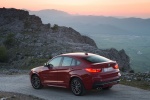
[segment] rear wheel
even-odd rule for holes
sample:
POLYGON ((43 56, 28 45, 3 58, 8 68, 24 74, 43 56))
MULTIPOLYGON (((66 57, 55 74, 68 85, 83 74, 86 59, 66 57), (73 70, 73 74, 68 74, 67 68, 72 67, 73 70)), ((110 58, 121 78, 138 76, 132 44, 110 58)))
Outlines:
POLYGON ((31 83, 33 87, 33 88, 38 89, 42 88, 43 86, 41 83, 41 82, 40 78, 36 75, 33 75, 31 78, 31 83))
POLYGON ((82 82, 79 78, 75 78, 73 79, 72 80, 70 85, 71 87, 71 89, 74 95, 75 94, 77 96, 79 96, 84 95, 86 91, 82 82))

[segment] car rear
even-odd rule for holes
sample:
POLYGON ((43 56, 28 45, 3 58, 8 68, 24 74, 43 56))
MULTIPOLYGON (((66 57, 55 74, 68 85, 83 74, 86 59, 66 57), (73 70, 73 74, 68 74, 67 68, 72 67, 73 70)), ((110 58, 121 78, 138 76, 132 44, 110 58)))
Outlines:
MULTIPOLYGON (((89 82, 90 84, 91 82, 91 88, 107 88, 112 86, 118 83, 119 83, 120 79, 119 79, 121 75, 119 69, 118 65, 116 61, 113 61, 101 56, 97 55, 91 55, 89 54, 88 56, 83 58, 87 63, 87 67, 86 65, 85 71, 88 73, 89 79, 88 78, 89 82)), ((89 88, 89 84, 88 86, 85 83, 85 87, 87 86, 87 88, 89 88)))

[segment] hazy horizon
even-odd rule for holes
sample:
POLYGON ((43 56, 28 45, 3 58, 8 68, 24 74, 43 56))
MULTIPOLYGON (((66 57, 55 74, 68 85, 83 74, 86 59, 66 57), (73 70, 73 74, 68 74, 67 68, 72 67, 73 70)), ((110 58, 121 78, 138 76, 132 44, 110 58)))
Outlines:
POLYGON ((143 18, 145 17, 141 18, 143 17, 133 16, 118 16, 120 15, 116 16, 118 15, 114 16, 111 16, 107 15, 109 16, 105 15, 92 15, 88 14, 90 15, 86 14, 88 15, 80 14, 74 14, 60 10, 56 9, 47 9, 35 10, 31 10, 23 8, 21 9, 24 10, 31 11, 35 12, 47 10, 53 10, 63 12, 73 16, 99 16, 110 17, 123 18, 137 18, 146 19, 150 19, 150 17, 147 17, 143 18))
POLYGON ((0 3, 1 4, 0 7, 3 8, 3 7, 8 8, 25 9, 27 9, 33 11, 37 11, 45 9, 54 9, 66 12, 70 14, 77 15, 86 15, 103 16, 114 16, 129 17, 146 18, 150 18, 150 0, 133 0, 135 1, 129 0, 124 0, 126 1, 118 0, 80 0, 76 0, 72 1, 68 0, 47 0, 43 2, 44 1, 38 0, 34 1, 26 0, 10 0, 12 1, 1 0, 0 3))

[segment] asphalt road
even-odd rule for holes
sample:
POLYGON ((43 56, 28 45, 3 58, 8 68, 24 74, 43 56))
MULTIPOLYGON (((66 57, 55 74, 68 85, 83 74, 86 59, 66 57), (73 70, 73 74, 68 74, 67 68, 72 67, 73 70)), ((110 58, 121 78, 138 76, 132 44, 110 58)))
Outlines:
POLYGON ((121 85, 119 84, 114 86, 109 90, 105 90, 97 91, 93 90, 87 93, 86 95, 82 96, 74 96, 71 92, 71 91, 67 89, 59 88, 49 87, 38 90, 33 89, 30 83, 29 76, 27 75, 0 75, 0 91, 6 91, 20 93, 29 95, 33 95, 38 97, 43 98, 47 100, 150 100, 150 91, 140 89, 128 86, 121 85))

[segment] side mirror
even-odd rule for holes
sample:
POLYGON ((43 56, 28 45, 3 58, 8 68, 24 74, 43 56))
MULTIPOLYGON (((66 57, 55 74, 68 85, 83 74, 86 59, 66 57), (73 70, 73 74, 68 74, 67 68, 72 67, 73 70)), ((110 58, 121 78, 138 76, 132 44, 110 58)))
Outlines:
POLYGON ((44 67, 47 67, 47 63, 44 63, 44 67))
POLYGON ((52 68, 54 66, 52 64, 44 63, 44 67, 52 68))

